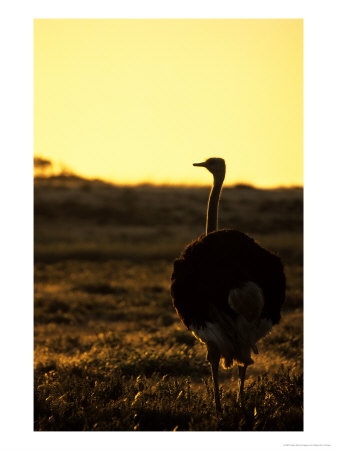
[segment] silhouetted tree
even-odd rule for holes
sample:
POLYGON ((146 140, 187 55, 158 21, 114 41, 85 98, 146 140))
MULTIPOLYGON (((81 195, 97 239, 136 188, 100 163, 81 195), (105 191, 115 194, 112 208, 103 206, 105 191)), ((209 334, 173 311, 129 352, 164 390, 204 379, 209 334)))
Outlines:
POLYGON ((46 171, 49 169, 51 169, 53 164, 52 163, 50 160, 35 156, 34 159, 34 169, 37 173, 39 175, 45 175, 46 171))

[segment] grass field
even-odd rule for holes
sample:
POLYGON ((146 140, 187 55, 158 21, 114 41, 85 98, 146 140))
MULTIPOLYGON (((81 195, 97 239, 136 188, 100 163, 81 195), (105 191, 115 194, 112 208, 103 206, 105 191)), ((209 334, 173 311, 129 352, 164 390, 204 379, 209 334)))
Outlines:
POLYGON ((209 189, 162 186, 123 187, 72 177, 56 177, 48 179, 36 178, 35 185, 35 392, 34 425, 35 430, 264 430, 303 430, 303 302, 302 189, 257 190, 245 185, 223 190, 220 214, 220 227, 234 228, 248 233, 266 247, 278 252, 284 261, 287 280, 287 296, 281 321, 261 343, 253 366, 248 367, 245 400, 243 405, 237 401, 237 368, 220 371, 221 396, 224 412, 220 418, 215 414, 209 366, 205 359, 205 347, 183 328, 172 306, 169 290, 172 262, 186 244, 204 231, 206 205, 209 189))

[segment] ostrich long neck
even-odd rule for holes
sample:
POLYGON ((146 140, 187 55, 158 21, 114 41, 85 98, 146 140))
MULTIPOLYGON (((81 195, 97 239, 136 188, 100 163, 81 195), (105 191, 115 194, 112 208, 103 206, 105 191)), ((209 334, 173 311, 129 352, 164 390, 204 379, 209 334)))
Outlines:
POLYGON ((210 195, 209 197, 207 213, 206 230, 206 235, 213 231, 217 231, 218 227, 218 209, 220 196, 224 177, 218 177, 214 176, 214 180, 210 195))

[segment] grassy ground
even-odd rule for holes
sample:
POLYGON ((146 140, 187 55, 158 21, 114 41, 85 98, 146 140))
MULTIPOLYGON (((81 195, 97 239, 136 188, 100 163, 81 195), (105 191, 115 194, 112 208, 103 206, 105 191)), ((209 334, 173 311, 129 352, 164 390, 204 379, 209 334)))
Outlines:
POLYGON ((267 247, 279 252, 284 261, 287 279, 287 298, 282 320, 261 343, 253 366, 248 367, 245 403, 241 405, 237 400, 237 368, 220 371, 221 395, 225 413, 219 418, 215 413, 209 367, 205 359, 205 347, 194 339, 181 325, 171 305, 169 290, 172 261, 186 243, 203 232, 208 189, 142 186, 133 188, 114 186, 78 178, 36 179, 35 207, 35 430, 303 430, 302 309, 302 189, 258 190, 242 186, 223 190, 220 225, 247 232, 267 247))

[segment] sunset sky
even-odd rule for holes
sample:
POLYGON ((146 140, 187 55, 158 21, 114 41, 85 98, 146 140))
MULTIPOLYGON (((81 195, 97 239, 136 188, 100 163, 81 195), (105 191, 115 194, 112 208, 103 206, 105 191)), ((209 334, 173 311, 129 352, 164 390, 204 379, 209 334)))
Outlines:
POLYGON ((36 19, 34 27, 34 150, 36 155, 53 160, 57 167, 64 164, 77 173, 90 178, 97 177, 117 183, 137 183, 141 182, 166 183, 209 184, 211 176, 205 171, 191 165, 212 156, 224 157, 227 163, 227 184, 242 182, 264 187, 303 185, 303 21, 299 19, 151 19, 36 19))

